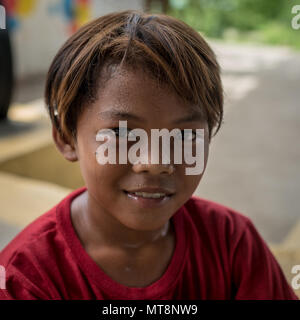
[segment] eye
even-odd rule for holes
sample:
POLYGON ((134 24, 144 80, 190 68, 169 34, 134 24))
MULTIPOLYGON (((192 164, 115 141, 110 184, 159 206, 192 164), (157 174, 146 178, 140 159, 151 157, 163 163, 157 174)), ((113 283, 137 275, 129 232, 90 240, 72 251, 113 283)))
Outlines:
POLYGON ((181 130, 181 139, 184 141, 195 141, 197 137, 197 134, 195 129, 183 129, 185 130, 181 130))
POLYGON ((117 127, 115 128, 111 128, 111 130, 115 132, 116 136, 120 138, 126 138, 134 134, 130 132, 133 131, 129 128, 125 127, 117 127))

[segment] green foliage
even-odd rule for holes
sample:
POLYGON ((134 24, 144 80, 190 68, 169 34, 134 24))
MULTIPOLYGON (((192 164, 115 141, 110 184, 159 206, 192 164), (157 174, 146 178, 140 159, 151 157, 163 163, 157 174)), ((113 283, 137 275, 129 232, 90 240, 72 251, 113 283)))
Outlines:
POLYGON ((300 31, 293 30, 291 26, 291 21, 293 17, 291 10, 294 5, 300 4, 300 0, 278 0, 274 1, 268 0, 170 0, 170 14, 175 16, 191 25, 197 30, 210 37, 223 38, 229 34, 228 30, 235 30, 235 34, 238 34, 238 39, 248 39, 266 43, 275 44, 289 45, 300 49, 300 31))

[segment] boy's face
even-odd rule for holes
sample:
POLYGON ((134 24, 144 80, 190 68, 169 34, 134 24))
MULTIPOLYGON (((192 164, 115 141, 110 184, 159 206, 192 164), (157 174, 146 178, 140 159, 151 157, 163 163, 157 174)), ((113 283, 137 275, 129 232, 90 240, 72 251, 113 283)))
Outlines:
MULTIPOLYGON (((178 120, 188 117, 193 111, 197 112, 197 108, 185 104, 177 95, 166 88, 158 87, 155 81, 139 70, 134 72, 129 70, 121 72, 115 72, 99 91, 97 99, 93 104, 86 108, 78 120, 77 129, 77 141, 75 147, 75 151, 80 164, 82 174, 88 190, 89 196, 93 198, 93 202, 96 207, 92 212, 107 213, 119 223, 131 229, 138 230, 155 230, 162 227, 183 204, 188 200, 195 190, 205 170, 208 156, 208 126, 201 119, 179 123, 178 120), (109 164, 101 165, 97 162, 95 153, 101 142, 96 141, 96 134, 100 129, 119 128, 119 120, 127 120, 128 129, 140 128, 146 131, 150 138, 152 129, 166 129, 171 130, 175 128, 184 129, 205 129, 204 152, 204 169, 201 175, 185 175, 186 164, 173 164, 172 156, 170 165, 151 164, 151 158, 148 164, 109 164), (162 199, 144 199, 127 192, 140 190, 144 188, 161 188, 173 194, 162 199)), ((118 149, 118 136, 115 143, 118 149)), ((149 141, 149 158, 151 145, 149 141)))

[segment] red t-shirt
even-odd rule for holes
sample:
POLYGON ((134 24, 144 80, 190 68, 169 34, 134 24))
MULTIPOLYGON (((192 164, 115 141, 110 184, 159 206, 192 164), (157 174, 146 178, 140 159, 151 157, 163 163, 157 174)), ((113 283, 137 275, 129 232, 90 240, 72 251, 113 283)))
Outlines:
POLYGON ((118 283, 108 276, 85 251, 73 228, 70 213, 70 205, 72 200, 87 188, 84 187, 74 191, 53 208, 34 221, 13 239, 0 254, 0 264, 6 268, 6 289, 0 289, 0 299, 169 299, 298 299, 287 282, 279 265, 250 220, 236 211, 211 201, 193 196, 170 218, 175 230, 176 238, 175 250, 168 266, 162 277, 150 285, 140 288, 128 287, 118 283))

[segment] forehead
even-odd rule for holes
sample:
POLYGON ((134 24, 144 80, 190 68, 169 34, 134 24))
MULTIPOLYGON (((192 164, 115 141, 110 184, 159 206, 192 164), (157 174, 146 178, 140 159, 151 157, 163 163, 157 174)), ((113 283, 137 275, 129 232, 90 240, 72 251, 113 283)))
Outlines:
POLYGON ((159 83, 159 81, 155 79, 141 69, 134 70, 111 68, 101 74, 99 84, 97 99, 95 105, 97 112, 108 115, 110 111, 114 111, 114 113, 123 112, 133 113, 138 116, 145 117, 150 120, 153 116, 166 117, 169 119, 176 118, 180 116, 191 114, 191 112, 201 114, 200 106, 196 106, 181 99, 179 95, 166 84, 159 83), (110 74, 108 77, 108 71, 110 74))

